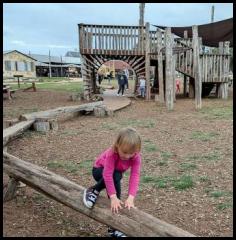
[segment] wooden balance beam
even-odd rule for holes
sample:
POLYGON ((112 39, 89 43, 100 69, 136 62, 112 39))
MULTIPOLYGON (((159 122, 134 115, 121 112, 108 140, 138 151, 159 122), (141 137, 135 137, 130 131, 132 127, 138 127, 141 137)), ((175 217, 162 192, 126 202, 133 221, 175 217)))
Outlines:
MULTIPOLYGON (((14 194, 17 182, 20 181, 51 198, 85 215, 97 221, 117 229, 123 232, 128 236, 133 237, 193 237, 194 235, 175 226, 167 223, 144 212, 139 209, 130 209, 132 210, 124 209, 120 210, 120 213, 114 216, 110 209, 110 204, 107 198, 100 196, 99 197, 94 207, 90 209, 84 206, 83 201, 83 197, 84 187, 81 186, 63 177, 36 165, 22 160, 3 151, 3 170, 12 178, 5 190, 4 198, 6 197, 6 193, 14 194)), ((10 199, 9 194, 8 195, 8 199, 10 199)))

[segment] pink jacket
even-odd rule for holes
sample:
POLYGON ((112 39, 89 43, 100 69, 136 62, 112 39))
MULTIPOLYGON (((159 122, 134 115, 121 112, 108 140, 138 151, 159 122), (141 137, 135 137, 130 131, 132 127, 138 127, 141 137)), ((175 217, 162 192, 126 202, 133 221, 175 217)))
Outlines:
POLYGON ((116 194, 116 192, 113 180, 113 174, 114 170, 117 170, 121 172, 124 172, 131 167, 131 170, 129 180, 129 188, 128 192, 130 196, 131 195, 135 197, 137 192, 139 181, 140 175, 141 161, 141 157, 140 153, 136 153, 131 159, 127 160, 121 160, 118 154, 119 153, 114 152, 112 148, 109 148, 99 155, 94 164, 94 167, 103 167, 103 176, 106 187, 107 193, 109 196, 113 194, 116 194))

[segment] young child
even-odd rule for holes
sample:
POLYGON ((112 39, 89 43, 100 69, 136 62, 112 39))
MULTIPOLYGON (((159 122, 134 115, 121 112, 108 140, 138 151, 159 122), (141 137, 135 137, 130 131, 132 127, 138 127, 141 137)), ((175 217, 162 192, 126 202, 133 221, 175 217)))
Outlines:
POLYGON ((145 92, 146 82, 144 76, 141 76, 140 81, 139 90, 140 88, 140 93, 143 98, 145 97, 145 92))
MULTIPOLYGON (((128 127, 120 130, 113 146, 104 151, 96 160, 93 166, 92 173, 94 178, 97 182, 95 185, 89 188, 84 190, 84 196, 83 200, 85 205, 89 208, 93 207, 96 201, 101 190, 106 189, 107 194, 110 199, 111 203, 111 211, 114 213, 118 213, 119 209, 123 209, 122 204, 130 210, 130 208, 135 208, 134 203, 134 199, 136 195, 138 189, 140 174, 141 160, 141 156, 140 152, 141 148, 141 137, 134 128, 128 127), (122 174, 131 167, 129 182, 128 196, 124 203, 120 200, 121 196, 121 186, 120 182, 122 178, 122 174)), ((123 233, 109 227, 108 232, 112 237, 126 237, 123 233)))

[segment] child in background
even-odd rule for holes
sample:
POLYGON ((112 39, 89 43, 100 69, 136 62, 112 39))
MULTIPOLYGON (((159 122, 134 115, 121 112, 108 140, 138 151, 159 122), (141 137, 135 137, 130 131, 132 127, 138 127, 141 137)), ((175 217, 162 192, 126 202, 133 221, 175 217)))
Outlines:
POLYGON ((180 93, 180 80, 178 79, 176 79, 176 93, 180 93))
POLYGON ((144 99, 145 95, 146 81, 144 77, 145 76, 141 76, 139 83, 139 88, 141 96, 142 96, 144 99))
MULTIPOLYGON (((141 156, 140 152, 141 148, 141 137, 134 128, 129 127, 121 129, 113 145, 102 153, 96 160, 93 166, 92 173, 94 178, 97 182, 95 185, 89 188, 84 190, 84 196, 83 200, 85 205, 89 208, 93 207, 96 201, 101 190, 106 189, 107 194, 110 199, 111 203, 111 211, 114 213, 118 213, 119 209, 123 209, 122 204, 130 210, 130 208, 135 208, 134 203, 134 199, 136 195, 138 189, 140 174, 141 160, 141 156), (120 200, 121 198, 121 186, 120 182, 122 178, 122 174, 131 167, 129 182, 128 196, 124 203, 120 200)), ((108 231, 109 234, 114 237, 126 237, 125 234, 115 229, 109 228, 108 231)))

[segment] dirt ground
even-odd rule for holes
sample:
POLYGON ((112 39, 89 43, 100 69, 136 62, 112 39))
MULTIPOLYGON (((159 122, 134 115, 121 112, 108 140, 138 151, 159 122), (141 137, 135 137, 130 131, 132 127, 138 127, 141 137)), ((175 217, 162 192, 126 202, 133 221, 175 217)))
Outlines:
MULTIPOLYGON (((227 100, 208 98, 202 100, 202 111, 196 111, 194 99, 177 98, 173 111, 168 112, 165 106, 153 101, 133 100, 130 106, 115 113, 114 117, 97 118, 91 115, 59 119, 59 130, 43 133, 28 131, 8 144, 8 152, 22 159, 46 168, 71 180, 84 187, 89 186, 94 183, 91 173, 91 168, 94 160, 98 154, 111 145, 119 128, 126 126, 131 126, 137 129, 142 138, 142 167, 139 191, 135 200, 136 206, 143 211, 198 236, 219 237, 228 236, 233 237, 233 216, 232 212, 233 184, 233 118, 232 113, 233 103, 232 96, 227 100), (192 186, 187 189, 186 184, 192 186)), ((102 237, 107 235, 107 227, 49 198, 27 186, 19 188, 14 199, 3 204, 3 237, 36 237, 83 236, 102 237)), ((37 92, 16 92, 13 101, 3 100, 3 120, 16 118, 23 113, 50 109, 61 106, 76 105, 81 103, 69 101, 69 93, 38 90, 37 92)), ((127 194, 129 173, 126 173, 122 180, 122 200, 127 194)), ((3 179, 6 184, 8 177, 4 174, 3 179)))

